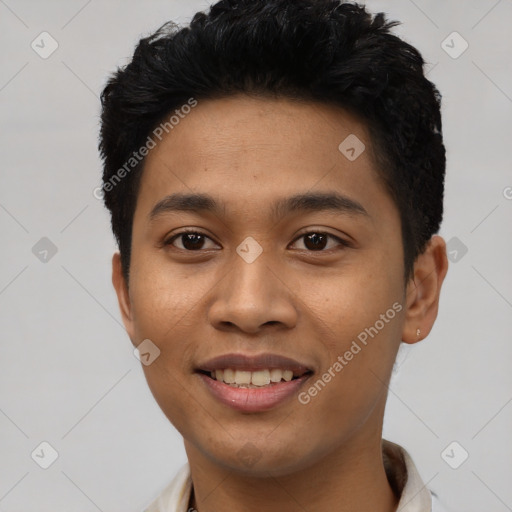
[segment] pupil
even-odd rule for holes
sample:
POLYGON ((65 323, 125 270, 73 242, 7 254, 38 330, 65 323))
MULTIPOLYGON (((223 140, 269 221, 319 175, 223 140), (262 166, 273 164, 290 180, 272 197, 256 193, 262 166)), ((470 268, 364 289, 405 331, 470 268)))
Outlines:
POLYGON ((325 247, 326 243, 325 244, 326 240, 327 237, 323 234, 314 233, 306 236, 306 242, 305 244, 308 249, 321 249, 325 247), (322 237, 323 241, 318 240, 322 237), (308 245, 309 242, 311 242, 311 246, 308 245))
POLYGON ((186 249, 192 249, 192 250, 196 249, 201 248, 203 241, 204 243, 203 235, 191 233, 183 235, 184 239, 182 239, 183 245, 186 249), (189 246, 186 245, 189 244, 189 246))

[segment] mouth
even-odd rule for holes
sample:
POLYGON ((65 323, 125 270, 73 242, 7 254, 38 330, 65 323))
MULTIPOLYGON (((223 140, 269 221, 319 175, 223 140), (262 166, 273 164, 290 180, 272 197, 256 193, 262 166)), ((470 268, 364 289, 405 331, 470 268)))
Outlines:
POLYGON ((269 386, 282 382, 288 382, 299 378, 309 373, 313 373, 312 369, 307 365, 290 358, 276 354, 266 353, 255 355, 247 355, 239 353, 230 353, 211 359, 199 365, 196 371, 220 382, 236 387, 256 387, 269 386))
POLYGON ((240 354, 228 354, 203 363, 195 370, 211 394, 222 403, 237 410, 247 412, 257 412, 267 410, 278 405, 294 394, 314 372, 311 368, 292 359, 272 354, 264 354, 257 356, 247 356, 240 354))
POLYGON ((273 386, 282 382, 289 382, 314 373, 310 370, 303 371, 299 370, 294 371, 280 368, 272 368, 253 370, 229 368, 217 369, 215 371, 201 370, 197 371, 213 380, 223 383, 235 388, 243 388, 247 389, 273 386))

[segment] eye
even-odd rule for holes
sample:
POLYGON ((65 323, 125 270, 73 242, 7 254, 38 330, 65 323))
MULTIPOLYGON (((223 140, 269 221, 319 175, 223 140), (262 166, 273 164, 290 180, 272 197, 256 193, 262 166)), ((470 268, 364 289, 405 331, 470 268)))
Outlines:
MULTIPOLYGON (((347 247, 351 245, 344 240, 340 238, 325 232, 316 231, 312 231, 307 233, 304 233, 297 238, 295 242, 301 239, 304 239, 304 245, 308 251, 309 250, 319 252, 323 251, 328 244, 328 240, 331 239, 337 241, 339 246, 340 245, 347 247)), ((333 247, 328 247, 329 250, 333 247)))
MULTIPOLYGON (((193 230, 184 230, 172 236, 164 242, 164 246, 171 245, 185 251, 199 251, 203 249, 210 249, 205 246, 206 241, 214 242, 206 234, 193 230), (181 242, 181 248, 175 244, 176 239, 181 242)), ((306 250, 318 252, 323 252, 328 244, 329 239, 336 241, 340 245, 349 248, 350 244, 344 240, 329 233, 317 231, 313 231, 304 233, 295 239, 294 243, 303 238, 306 250)), ((333 247, 327 247, 328 250, 333 247)))
POLYGON ((208 236, 200 232, 192 230, 186 230, 178 233, 167 239, 164 243, 165 246, 172 245, 177 248, 182 250, 189 251, 197 251, 203 249, 205 249, 204 245, 206 240, 212 241, 208 236), (177 247, 174 243, 175 240, 180 240, 182 247, 177 247))

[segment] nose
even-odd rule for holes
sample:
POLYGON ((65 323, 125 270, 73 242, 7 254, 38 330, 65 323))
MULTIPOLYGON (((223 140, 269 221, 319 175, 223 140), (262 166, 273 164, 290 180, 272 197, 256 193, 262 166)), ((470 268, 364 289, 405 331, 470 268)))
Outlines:
POLYGON ((228 331, 238 330, 246 333, 255 334, 271 326, 275 329, 284 328, 293 328, 297 322, 297 316, 296 301, 293 290, 293 283, 287 282, 286 277, 279 269, 268 262, 266 257, 262 254, 253 263, 248 263, 237 255, 231 269, 214 290, 214 300, 210 302, 209 321, 216 329, 228 331))

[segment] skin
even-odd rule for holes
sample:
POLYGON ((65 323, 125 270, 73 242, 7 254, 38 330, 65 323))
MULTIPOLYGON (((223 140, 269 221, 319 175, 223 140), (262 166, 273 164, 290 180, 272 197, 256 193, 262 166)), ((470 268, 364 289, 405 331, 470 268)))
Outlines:
POLYGON ((192 506, 200 512, 231 510, 280 512, 328 510, 390 512, 399 504, 386 479, 381 452, 382 426, 389 379, 400 342, 415 343, 429 334, 437 315, 440 289, 448 268, 445 241, 436 234, 415 263, 414 276, 405 284, 399 212, 376 174, 366 125, 340 108, 322 104, 240 96, 201 102, 147 155, 134 218, 129 287, 122 277, 119 253, 113 256, 113 280, 125 326, 134 347, 147 338, 160 348, 160 357, 143 369, 150 389, 162 410, 183 437, 194 486, 192 506), (269 411, 245 414, 219 403, 193 370, 207 359, 230 352, 253 354, 272 352, 293 358, 314 369, 313 382, 347 351, 359 333, 376 322, 395 302, 403 309, 305 406, 294 397, 269 411), (368 215, 320 211, 298 211, 278 219, 269 216, 274 200, 300 193, 336 191, 362 204, 368 215), (218 214, 189 211, 163 213, 151 221, 148 214, 161 199, 176 192, 211 194, 222 206, 218 214), (185 228, 193 228, 207 236, 199 250, 187 250, 182 236, 165 246, 164 242, 185 228), (351 133, 365 143, 366 149, 355 161, 349 161, 337 147, 351 133), (235 250, 250 235, 260 244, 264 252, 250 265, 235 250), (325 233, 349 242, 347 247, 330 237, 315 251, 302 235, 313 232, 325 233), (257 455, 257 461, 248 467, 238 452, 243 449, 257 455))

